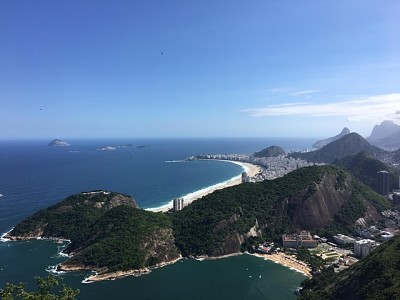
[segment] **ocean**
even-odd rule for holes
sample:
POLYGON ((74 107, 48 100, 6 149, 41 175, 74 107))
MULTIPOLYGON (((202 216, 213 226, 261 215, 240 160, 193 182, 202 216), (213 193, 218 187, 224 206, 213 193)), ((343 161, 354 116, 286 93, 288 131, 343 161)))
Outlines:
MULTIPOLYGON (((183 161, 189 156, 207 153, 251 153, 272 145, 278 145, 287 150, 308 148, 314 141, 309 139, 225 139, 150 139, 102 140, 68 140, 70 147, 48 147, 49 141, 40 140, 30 141, 0 141, 0 198, 0 232, 7 232, 20 221, 38 210, 54 204, 72 194, 99 189, 119 192, 133 196, 138 205, 143 208, 152 208, 162 206, 174 199, 231 179, 239 175, 243 170, 241 166, 227 162, 213 161, 183 161), (110 145, 116 149, 109 151, 100 151, 96 149, 110 145)), ((130 277, 119 280, 88 284, 80 283, 88 273, 68 273, 62 275, 66 283, 82 290, 79 299, 108 299, 112 298, 125 299, 187 299, 209 299, 224 297, 235 299, 294 299, 293 291, 305 277, 289 269, 250 255, 242 255, 229 258, 201 261, 183 260, 173 265, 152 271, 149 275, 130 277)), ((22 242, 0 242, 0 287, 4 286, 5 282, 26 282, 31 286, 35 275, 46 276, 48 267, 55 265, 66 258, 57 256, 57 245, 50 241, 26 241, 22 242)))

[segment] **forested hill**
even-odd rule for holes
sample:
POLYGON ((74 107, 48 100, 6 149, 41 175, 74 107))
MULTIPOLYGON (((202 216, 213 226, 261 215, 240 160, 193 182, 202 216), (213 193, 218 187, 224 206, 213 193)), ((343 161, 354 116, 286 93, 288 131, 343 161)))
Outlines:
POLYGON ((60 238, 72 240, 64 252, 73 256, 60 266, 65 270, 96 270, 101 275, 119 271, 140 270, 176 259, 181 255, 175 245, 170 218, 166 214, 148 212, 138 208, 131 197, 117 193, 99 191, 78 194, 70 197, 53 206, 38 212, 21 222, 11 231, 7 237, 13 239, 25 239, 41 237, 46 238, 60 238))
POLYGON ((16 239, 24 239, 40 237, 66 238, 72 240, 65 251, 73 256, 61 265, 64 270, 95 270, 102 274, 133 270, 141 270, 174 260, 180 256, 198 256, 202 255, 217 256, 234 253, 248 249, 257 237, 270 240, 280 241, 282 234, 300 229, 304 229, 332 234, 352 232, 357 219, 369 215, 366 221, 377 222, 380 217, 379 211, 389 207, 388 201, 374 192, 342 169, 332 166, 315 166, 297 170, 275 180, 258 183, 247 183, 217 191, 198 200, 178 212, 165 214, 145 211, 136 207, 132 198, 120 194, 103 192, 83 193, 70 197, 56 205, 40 211, 17 225, 8 237, 16 239))
POLYGON ((313 162, 322 163, 332 163, 345 157, 358 154, 358 153, 363 151, 373 156, 379 156, 384 155, 386 151, 372 145, 365 139, 356 133, 351 133, 346 135, 341 138, 330 143, 318 150, 304 153, 296 152, 289 155, 294 158, 298 158, 313 162))
POLYGON ((283 233, 299 229, 318 230, 328 234, 352 232, 357 219, 365 216, 368 208, 370 221, 375 222, 381 217, 378 212, 391 206, 386 199, 378 195, 342 169, 331 166, 301 168, 275 180, 252 184, 244 184, 215 192, 205 197, 172 216, 173 220, 176 243, 184 255, 206 255, 215 256, 232 253, 239 251, 241 246, 246 246, 249 236, 261 236, 266 239, 278 241, 283 233))
POLYGON ((349 156, 335 162, 335 165, 343 166, 344 167, 365 184, 372 188, 372 189, 376 190, 377 186, 377 172, 382 171, 389 171, 389 186, 390 190, 398 189, 399 181, 399 171, 393 168, 373 157, 365 152, 361 152, 356 155, 349 156))
POLYGON ((264 157, 276 157, 281 155, 285 155, 285 152, 281 147, 277 146, 270 146, 270 147, 260 150, 262 151, 256 152, 252 156, 261 158, 264 157))
POLYGON ((396 237, 386 242, 376 249, 367 257, 348 269, 337 274, 332 269, 328 269, 318 276, 306 282, 303 289, 301 299, 317 300, 322 299, 352 299, 356 300, 373 299, 400 299, 400 237, 396 237))
POLYGON ((91 230, 91 226, 110 209, 122 205, 133 207, 137 207, 137 205, 132 197, 114 192, 94 191, 74 195, 69 197, 53 206, 43 209, 16 225, 10 234, 10 238, 17 239, 21 239, 43 237, 53 237, 69 239, 73 241, 77 241, 83 238, 87 232, 91 230))

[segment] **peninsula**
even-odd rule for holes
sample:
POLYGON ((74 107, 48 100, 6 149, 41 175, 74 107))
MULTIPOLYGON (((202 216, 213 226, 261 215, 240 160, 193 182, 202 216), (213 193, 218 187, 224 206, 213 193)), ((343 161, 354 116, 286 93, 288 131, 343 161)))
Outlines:
MULTIPOLYGON (((92 270, 97 272, 88 280, 102 280, 146 273, 153 269, 176 261, 183 257, 215 258, 247 251, 252 252, 258 244, 269 241, 281 244, 283 234, 305 229, 331 236, 337 231, 347 233, 352 231, 361 217, 365 220, 365 224, 377 222, 381 219, 380 212, 390 207, 388 201, 376 194, 342 169, 331 166, 314 166, 299 169, 274 180, 250 184, 240 184, 216 191, 203 197, 201 201, 196 201, 182 210, 170 213, 155 213, 138 208, 133 199, 129 196, 113 192, 99 191, 86 192, 71 196, 57 204, 34 214, 20 223, 5 237, 13 240, 42 238, 67 239, 71 242, 64 251, 70 257, 58 267, 62 270, 92 270)), ((293 261, 279 255, 270 259, 289 266, 293 261)), ((299 268, 301 264, 294 262, 299 268)))

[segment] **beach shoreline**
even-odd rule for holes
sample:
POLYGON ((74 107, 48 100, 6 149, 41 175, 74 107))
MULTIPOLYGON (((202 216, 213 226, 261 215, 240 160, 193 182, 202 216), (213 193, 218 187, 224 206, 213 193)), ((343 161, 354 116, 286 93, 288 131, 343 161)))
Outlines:
MULTIPOLYGON (((182 197, 184 200, 184 207, 190 204, 194 201, 199 199, 218 190, 222 189, 241 184, 242 183, 241 174, 240 174, 228 180, 199 190, 188 194, 182 197)), ((247 172, 248 176, 253 177, 262 171, 260 166, 249 163, 235 161, 225 160, 212 160, 215 161, 226 162, 235 164, 239 165, 243 168, 243 172, 247 172)), ((166 204, 159 207, 151 208, 146 208, 145 210, 156 212, 166 212, 173 208, 173 200, 172 200, 166 204)))
POLYGON ((257 257, 262 258, 265 260, 269 260, 298 272, 310 278, 312 277, 312 269, 307 264, 281 252, 277 253, 271 254, 256 254, 258 253, 251 254, 257 257))

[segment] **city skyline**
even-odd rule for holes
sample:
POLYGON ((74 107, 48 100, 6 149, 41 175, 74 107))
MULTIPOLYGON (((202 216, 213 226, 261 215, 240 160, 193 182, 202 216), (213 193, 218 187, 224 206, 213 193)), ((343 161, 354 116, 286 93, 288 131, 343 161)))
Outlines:
POLYGON ((400 3, 390 0, 383 5, 377 1, 337 1, 330 3, 311 1, 268 2, 210 1, 195 2, 171 1, 120 1, 116 3, 89 0, 63 2, 3 3, 0 13, 0 88, 1 139, 47 138, 216 137, 328 137, 338 134, 344 126, 367 137, 374 126, 387 119, 400 124, 400 92, 398 85, 400 70, 400 21, 398 17, 400 3))

